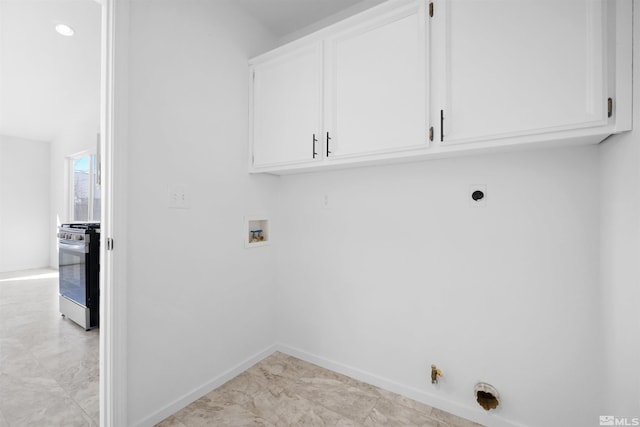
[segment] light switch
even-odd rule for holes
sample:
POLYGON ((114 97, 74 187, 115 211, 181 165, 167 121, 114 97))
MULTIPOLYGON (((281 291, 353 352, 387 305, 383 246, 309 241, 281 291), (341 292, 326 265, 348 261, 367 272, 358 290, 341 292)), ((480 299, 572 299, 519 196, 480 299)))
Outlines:
POLYGON ((322 195, 321 200, 321 208, 324 209, 329 209, 330 207, 330 199, 329 194, 326 194, 326 193, 322 195))
POLYGON ((168 207, 176 209, 189 209, 189 199, 187 190, 185 186, 179 185, 170 185, 168 188, 168 207))

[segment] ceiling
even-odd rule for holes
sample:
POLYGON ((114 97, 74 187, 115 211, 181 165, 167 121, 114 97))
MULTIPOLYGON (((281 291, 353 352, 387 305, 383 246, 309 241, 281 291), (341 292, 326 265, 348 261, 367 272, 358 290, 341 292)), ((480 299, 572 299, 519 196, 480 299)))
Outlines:
POLYGON ((380 3, 386 0, 234 0, 238 4, 259 21, 270 31, 275 35, 280 38, 304 28, 329 17, 351 9, 364 9, 380 3))
POLYGON ((99 125, 100 69, 100 44, 101 6, 94 0, 0 0, 0 134, 42 141, 52 141, 61 132, 61 128, 71 126, 75 123, 92 121, 99 125), (55 33, 54 26, 59 23, 67 24, 75 29, 74 37, 65 37, 55 33))
MULTIPOLYGON (((101 7, 98 0, 0 0, 0 135, 4 135, 42 141, 53 141, 66 129, 77 124, 95 123, 97 131, 99 124, 100 65, 100 43, 101 7), (66 23, 76 30, 74 37, 62 37, 53 30, 57 23, 66 23)), ((334 15, 343 16, 375 5, 386 0, 231 0, 260 22, 277 37, 281 38, 334 15)))

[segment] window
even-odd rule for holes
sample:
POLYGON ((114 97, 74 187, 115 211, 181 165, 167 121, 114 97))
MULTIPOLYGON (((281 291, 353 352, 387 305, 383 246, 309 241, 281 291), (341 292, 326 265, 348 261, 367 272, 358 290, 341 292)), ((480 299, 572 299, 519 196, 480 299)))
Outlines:
POLYGON ((69 158, 70 170, 70 216, 71 221, 100 221, 101 203, 101 195, 100 186, 97 179, 98 164, 96 155, 91 153, 84 153, 79 155, 69 158))

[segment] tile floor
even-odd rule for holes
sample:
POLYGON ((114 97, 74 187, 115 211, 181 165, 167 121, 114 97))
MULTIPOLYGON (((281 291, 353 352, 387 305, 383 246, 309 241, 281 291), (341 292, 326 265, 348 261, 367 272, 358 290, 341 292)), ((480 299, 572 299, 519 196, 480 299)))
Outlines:
POLYGON ((35 426, 57 426, 74 427, 99 425, 99 333, 97 329, 88 332, 71 321, 61 317, 58 308, 58 271, 45 269, 13 273, 0 273, 0 427, 35 426))
MULTIPOLYGON (((97 427, 99 418, 99 400, 98 330, 87 331, 59 315, 57 297, 57 271, 45 269, 14 273, 0 273, 0 427, 36 426, 97 427)), ((305 426, 368 427, 372 426, 475 427, 480 425, 428 406, 281 353, 275 353, 212 392, 160 423, 158 427, 231 426, 305 426)))
POLYGON ((388 426, 407 427, 411 426, 430 427, 482 427, 477 424, 423 404, 284 354, 276 352, 212 392, 159 423, 155 427, 242 426, 318 426, 353 427, 388 426))

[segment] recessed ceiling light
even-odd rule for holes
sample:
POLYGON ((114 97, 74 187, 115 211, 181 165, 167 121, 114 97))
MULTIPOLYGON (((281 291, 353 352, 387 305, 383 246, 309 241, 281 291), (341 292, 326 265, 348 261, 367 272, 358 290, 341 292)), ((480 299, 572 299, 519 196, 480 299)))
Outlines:
POLYGON ((56 31, 60 34, 64 36, 72 36, 74 35, 74 31, 70 26, 63 24, 57 24, 55 27, 56 31))

